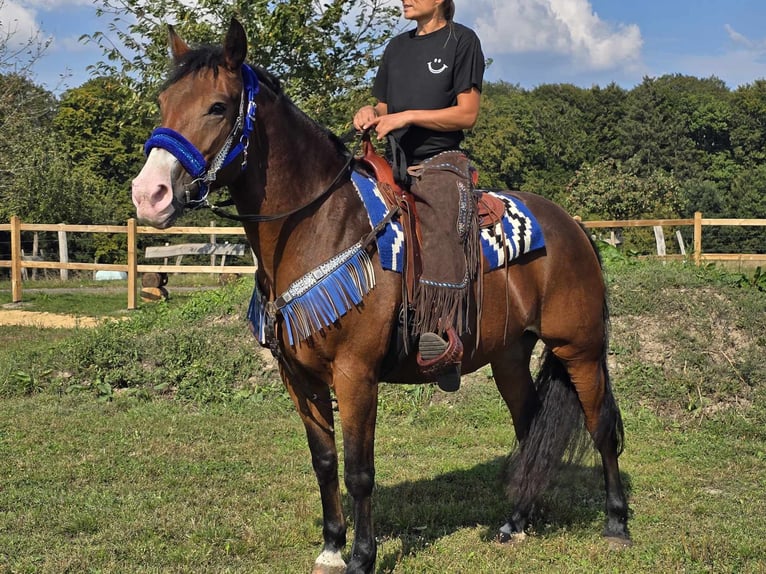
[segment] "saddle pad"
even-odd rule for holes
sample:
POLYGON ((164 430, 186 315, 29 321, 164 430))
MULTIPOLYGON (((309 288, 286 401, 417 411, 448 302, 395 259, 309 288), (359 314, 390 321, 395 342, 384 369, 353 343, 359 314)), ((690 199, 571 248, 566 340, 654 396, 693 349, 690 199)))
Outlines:
MULTIPOLYGON (((541 228, 533 215, 521 201, 506 193, 482 190, 482 193, 488 193, 500 199, 506 206, 504 215, 496 224, 480 230, 480 241, 483 253, 489 265, 484 270, 492 270, 503 266, 522 255, 544 247, 544 240, 541 228)), ((404 248, 404 232, 399 220, 393 220, 377 237, 378 250, 383 268, 390 271, 401 272, 403 268, 404 248)), ((351 178, 361 199, 365 206, 371 226, 377 225, 387 213, 387 207, 375 180, 357 172, 353 172, 351 178)))

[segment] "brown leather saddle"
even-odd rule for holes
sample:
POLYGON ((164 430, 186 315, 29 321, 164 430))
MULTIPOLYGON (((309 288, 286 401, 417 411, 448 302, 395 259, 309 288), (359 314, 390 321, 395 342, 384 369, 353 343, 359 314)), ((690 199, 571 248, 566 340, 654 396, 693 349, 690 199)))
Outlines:
MULTIPOLYGON (((368 136, 364 136, 362 144, 362 154, 355 159, 374 176, 389 210, 398 206, 405 237, 405 257, 403 278, 407 292, 408 300, 412 301, 414 297, 414 290, 422 272, 421 242, 420 223, 417 213, 415 199, 412 193, 398 184, 395 178, 392 166, 386 159, 377 153, 368 136)), ((430 361, 422 361, 418 355, 418 368, 431 381, 451 363, 460 363, 463 353, 463 346, 453 327, 449 327, 447 331, 449 345, 442 355, 430 361)), ((506 206, 501 200, 490 194, 479 191, 477 195, 477 215, 480 228, 494 226, 500 221, 505 211, 506 206)), ((473 184, 475 188, 478 178, 478 173, 472 169, 473 184)))
POLYGON ((367 168, 374 176, 378 183, 378 187, 389 209, 398 207, 405 236, 405 251, 404 280, 409 300, 413 300, 415 286, 422 272, 421 241, 420 223, 417 214, 414 196, 407 190, 402 188, 395 180, 392 167, 385 158, 378 154, 366 133, 362 143, 362 155, 356 158, 358 162, 367 168))
MULTIPOLYGON (((362 155, 357 158, 374 176, 389 208, 398 205, 402 210, 402 216, 412 220, 404 225, 406 243, 412 244, 407 253, 407 263, 415 263, 415 268, 420 264, 410 259, 410 248, 413 257, 420 261, 420 227, 413 196, 408 190, 404 190, 395 180, 391 164, 383 157, 378 154, 368 137, 364 137, 362 148, 362 155), (407 234, 412 232, 412 237, 407 234)), ((504 215, 506 207, 505 203, 497 197, 479 189, 475 189, 478 196, 477 214, 480 229, 496 225, 504 215)), ((472 168, 472 176, 474 189, 478 183, 478 172, 472 168)))

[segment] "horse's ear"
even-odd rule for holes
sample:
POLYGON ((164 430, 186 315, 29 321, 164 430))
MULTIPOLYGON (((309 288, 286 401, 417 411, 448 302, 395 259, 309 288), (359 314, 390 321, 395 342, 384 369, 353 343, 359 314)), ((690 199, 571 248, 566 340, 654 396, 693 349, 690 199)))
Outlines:
POLYGON ((179 59, 190 50, 190 49, 186 42, 179 37, 175 31, 172 25, 168 25, 168 32, 169 44, 174 61, 178 62, 179 59))
POLYGON ((233 71, 237 70, 241 67, 245 60, 247 52, 247 40, 246 33, 243 26, 234 18, 232 18, 230 24, 224 43, 224 57, 227 68, 233 71))

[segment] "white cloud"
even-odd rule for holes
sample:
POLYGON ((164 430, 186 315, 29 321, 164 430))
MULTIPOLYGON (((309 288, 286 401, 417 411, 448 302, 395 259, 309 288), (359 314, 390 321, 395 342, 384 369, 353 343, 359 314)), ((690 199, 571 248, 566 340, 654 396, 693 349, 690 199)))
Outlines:
POLYGON ((47 11, 73 6, 92 5, 94 1, 90 0, 24 0, 20 3, 31 8, 38 8, 42 10, 47 11))
POLYGON ((462 7, 457 19, 472 25, 481 38, 485 53, 490 57, 532 52, 557 54, 564 57, 579 68, 589 70, 604 70, 628 66, 635 66, 640 63, 643 40, 638 25, 604 22, 594 11, 589 0, 474 0, 470 6, 462 7))
POLYGON ((756 53, 762 53, 766 52, 766 39, 757 40, 753 40, 738 32, 730 25, 726 24, 724 27, 729 37, 734 43, 744 47, 747 50, 756 53))
POLYGON ((36 20, 36 11, 33 9, 18 3, 11 0, 0 0, 0 34, 2 34, 2 38, 8 42, 8 46, 13 49, 27 45, 31 40, 40 36, 41 32, 36 20))

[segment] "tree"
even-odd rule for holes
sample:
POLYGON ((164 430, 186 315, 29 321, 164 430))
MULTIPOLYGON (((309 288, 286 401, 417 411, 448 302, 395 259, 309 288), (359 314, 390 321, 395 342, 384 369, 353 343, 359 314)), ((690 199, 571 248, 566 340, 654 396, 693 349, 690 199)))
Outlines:
POLYGON ((647 174, 657 169, 672 173, 680 180, 703 179, 707 176, 706 171, 710 166, 722 164, 715 156, 722 153, 722 160, 731 155, 730 133, 732 122, 732 111, 730 105, 730 93, 723 82, 716 78, 701 79, 679 75, 667 75, 657 79, 645 78, 642 84, 630 92, 627 104, 627 114, 621 125, 620 144, 615 157, 623 161, 638 174, 647 174))
POLYGON ((153 125, 146 117, 132 114, 130 109, 131 93, 127 86, 115 78, 102 78, 91 79, 81 86, 67 91, 62 95, 58 112, 53 121, 53 125, 73 165, 83 172, 89 172, 91 181, 99 181, 97 187, 107 194, 111 210, 102 223, 120 223, 133 214, 133 208, 128 191, 132 179, 140 171, 143 160, 143 144, 153 125))
POLYGON ((566 192, 558 198, 564 208, 574 214, 580 215, 585 219, 617 219, 664 218, 679 217, 684 207, 684 200, 681 194, 679 185, 675 178, 661 171, 657 170, 648 176, 641 177, 631 172, 615 160, 605 160, 595 164, 583 166, 566 188, 566 192))
POLYGON ((524 127, 531 124, 531 114, 521 88, 502 82, 494 83, 487 82, 483 88, 481 111, 475 128, 468 133, 464 144, 466 150, 479 170, 480 184, 484 186, 514 189, 520 189, 523 182, 524 155, 523 150, 529 131, 524 127))
POLYGON ((525 182, 523 189, 552 198, 561 192, 579 167, 586 161, 592 161, 595 147, 593 135, 586 120, 592 113, 593 98, 588 91, 568 84, 541 85, 529 93, 530 107, 533 111, 532 135, 529 139, 531 146, 527 148, 528 158, 524 176, 525 182))
POLYGON ((594 141, 594 158, 606 159, 618 157, 618 151, 620 144, 620 126, 624 121, 627 113, 626 104, 629 96, 628 92, 613 82, 604 88, 597 86, 591 87, 592 106, 586 120, 594 141))
POLYGON ((24 186, 30 171, 36 169, 30 162, 30 157, 49 136, 51 120, 55 113, 56 102, 54 96, 24 77, 14 73, 0 76, 0 218, 6 221, 12 215, 26 216, 22 208, 24 197, 28 191, 24 186))
POLYGON ((759 164, 766 161, 766 80, 758 80, 751 84, 739 87, 734 93, 732 99, 732 105, 734 109, 734 127, 732 131, 732 145, 735 156, 740 163, 749 164, 759 164))
POLYGON ((393 32, 400 11, 383 0, 365 0, 353 3, 342 0, 291 0, 276 2, 272 0, 236 0, 226 3, 215 0, 202 0, 191 5, 183 0, 105 0, 98 15, 111 18, 108 35, 99 31, 85 37, 101 46, 107 60, 95 66, 102 75, 122 77, 141 99, 148 100, 149 95, 155 94, 166 73, 168 61, 166 22, 174 24, 181 36, 193 43, 218 43, 226 22, 235 16, 245 25, 249 38, 249 61, 264 67, 281 79, 287 93, 308 114, 329 127, 349 126, 352 106, 369 95, 359 91, 368 81, 382 46, 393 32), (111 42, 116 36, 120 45, 111 42))

